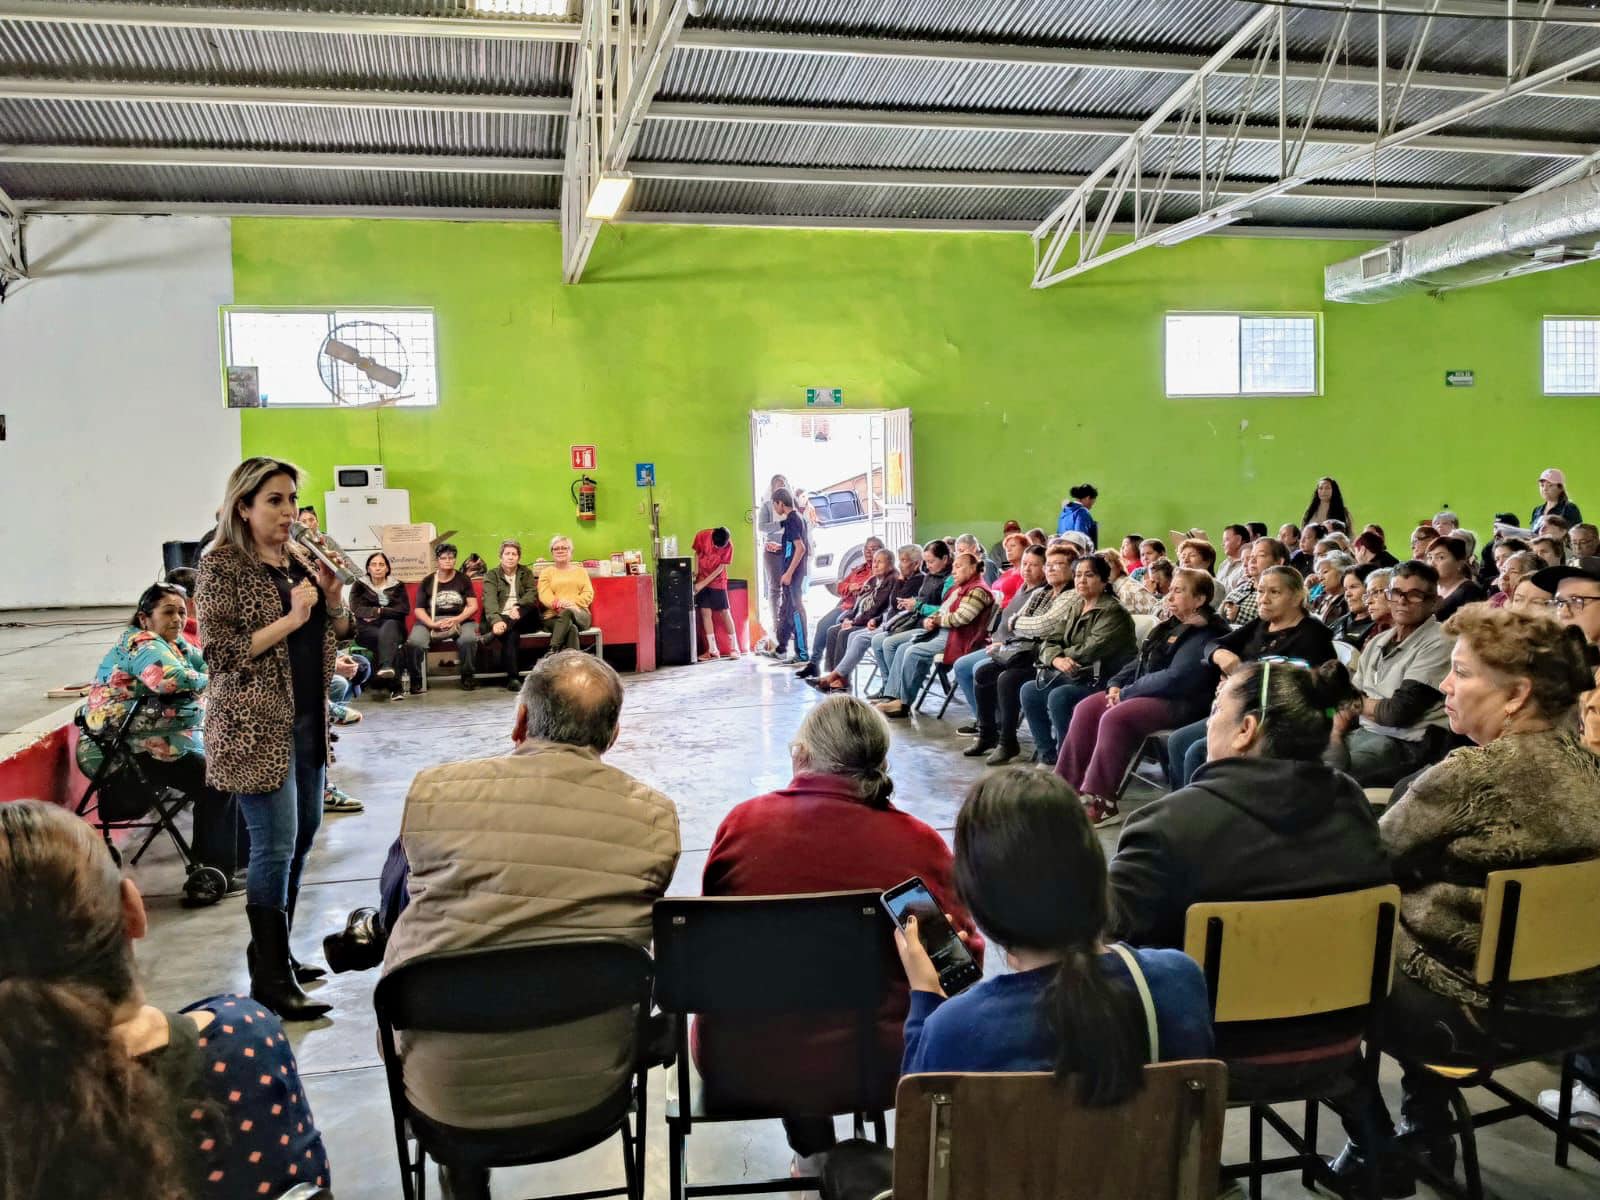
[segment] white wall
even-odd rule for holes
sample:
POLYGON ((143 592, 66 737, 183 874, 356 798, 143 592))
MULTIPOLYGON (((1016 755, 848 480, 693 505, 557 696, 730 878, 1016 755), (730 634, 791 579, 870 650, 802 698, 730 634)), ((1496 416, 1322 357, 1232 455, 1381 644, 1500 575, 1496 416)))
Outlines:
POLYGON ((8 569, 0 577, 0 609, 129 603, 158 575, 163 540, 196 540, 211 524, 227 475, 240 459, 239 414, 225 408, 220 381, 219 306, 232 302, 231 223, 221 218, 31 217, 25 231, 31 280, 14 287, 0 309, 0 412, 6 416, 6 440, 0 443, 0 543, 8 569))

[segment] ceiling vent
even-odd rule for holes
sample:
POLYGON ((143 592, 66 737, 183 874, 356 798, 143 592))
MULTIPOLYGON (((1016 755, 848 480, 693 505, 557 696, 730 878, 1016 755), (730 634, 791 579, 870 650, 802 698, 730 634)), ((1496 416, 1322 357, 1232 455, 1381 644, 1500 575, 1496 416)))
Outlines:
POLYGON ((1600 259, 1600 175, 1591 175, 1407 237, 1370 252, 1325 268, 1325 298, 1333 302, 1376 303, 1420 292, 1434 294, 1600 259))

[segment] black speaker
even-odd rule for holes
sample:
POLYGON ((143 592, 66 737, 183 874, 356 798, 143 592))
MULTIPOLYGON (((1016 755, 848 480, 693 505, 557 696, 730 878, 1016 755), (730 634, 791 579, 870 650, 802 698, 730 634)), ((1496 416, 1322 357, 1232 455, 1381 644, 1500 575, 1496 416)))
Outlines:
POLYGON ((657 560, 657 600, 658 606, 657 629, 657 661, 660 666, 690 665, 695 661, 696 647, 693 600, 693 560, 689 558, 663 558, 657 560))

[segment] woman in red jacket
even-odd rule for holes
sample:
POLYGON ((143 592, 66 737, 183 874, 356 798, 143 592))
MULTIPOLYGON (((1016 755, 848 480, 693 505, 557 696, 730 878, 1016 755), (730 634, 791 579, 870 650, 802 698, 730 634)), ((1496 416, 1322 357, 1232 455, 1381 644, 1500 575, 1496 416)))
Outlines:
MULTIPOLYGON (((795 894, 860 889, 884 890, 919 875, 959 929, 969 934, 969 948, 981 962, 983 946, 972 919, 955 894, 952 853, 939 832, 893 806, 886 760, 890 742, 888 723, 863 701, 845 695, 826 699, 807 714, 790 748, 795 775, 787 787, 736 805, 718 829, 703 873, 705 896, 795 894)), ((854 1021, 705 1019, 696 1021, 694 1053, 711 1104, 756 1104, 789 1110, 784 1122, 800 1175, 816 1174, 817 1162, 804 1160, 825 1153, 834 1143, 833 1121, 822 1098, 838 1092, 838 1081, 855 1075, 854 1021)), ((886 1105, 891 1107, 901 1059, 908 992, 903 980, 895 982, 878 1018, 877 1071, 886 1105)))

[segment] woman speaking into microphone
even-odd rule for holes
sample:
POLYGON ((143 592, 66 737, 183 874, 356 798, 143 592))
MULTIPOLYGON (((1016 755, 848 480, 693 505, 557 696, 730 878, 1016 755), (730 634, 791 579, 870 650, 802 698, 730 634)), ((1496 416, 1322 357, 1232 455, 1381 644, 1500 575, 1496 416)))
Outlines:
POLYGON ((324 972, 295 963, 288 943, 302 868, 321 821, 324 773, 328 757, 327 694, 334 669, 336 638, 350 636, 353 625, 336 575, 289 540, 297 513, 299 473, 292 464, 259 456, 239 464, 228 480, 216 542, 200 563, 196 600, 210 678, 204 726, 208 784, 237 794, 250 837, 246 910, 251 934, 249 961, 251 996, 286 1020, 315 1020, 331 1007, 311 1001, 299 986, 324 972))

